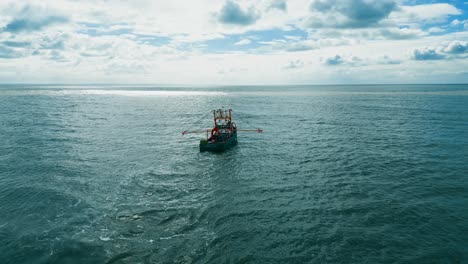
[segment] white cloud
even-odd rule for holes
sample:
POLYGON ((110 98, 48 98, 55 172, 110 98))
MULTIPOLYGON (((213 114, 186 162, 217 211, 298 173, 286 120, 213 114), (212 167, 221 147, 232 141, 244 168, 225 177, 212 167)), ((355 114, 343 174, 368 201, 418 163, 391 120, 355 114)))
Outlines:
POLYGON ((446 22, 449 16, 454 15, 460 15, 462 12, 454 6, 447 3, 436 3, 434 4, 425 4, 409 6, 401 6, 397 12, 393 13, 390 17, 390 19, 399 24, 408 24, 431 23, 441 23, 446 22))
POLYGON ((283 69, 296 69, 304 67, 304 62, 300 60, 292 60, 294 61, 290 61, 287 65, 283 66, 283 69))
POLYGON ((468 42, 466 41, 451 41, 444 49, 443 48, 444 52, 451 54, 459 54, 468 53, 468 42))
POLYGON ((445 32, 445 30, 439 27, 433 27, 429 28, 428 32, 431 33, 438 33, 445 32))
POLYGON ((249 39, 243 39, 235 43, 233 44, 235 45, 247 45, 251 43, 252 41, 249 39))
POLYGON ((458 19, 454 19, 450 24, 453 26, 457 26, 461 23, 458 19))
MULTIPOLYGON (((406 6, 403 1, 376 1, 352 0, 367 9, 342 9, 348 4, 334 0, 337 6, 312 8, 310 0, 281 1, 263 0, 240 0, 235 2, 248 23, 232 24, 220 23, 219 15, 225 5, 226 1, 197 0, 110 2, 103 0, 91 1, 53 0, 31 0, 22 2, 6 0, 0 2, 0 69, 18 69, 0 73, 4 82, 21 80, 51 82, 101 82, 204 83, 308 83, 325 83, 337 80, 380 82, 395 80, 395 75, 401 80, 413 81, 425 74, 422 70, 442 74, 468 66, 464 59, 468 33, 461 28, 468 28, 468 21, 456 17, 462 11, 449 4, 433 4, 406 6), (16 26, 26 5, 36 7, 44 13, 31 20, 40 26, 27 24, 24 30, 4 30, 16 20, 16 26), (432 66, 410 58, 430 58, 431 54, 439 55, 446 59, 429 61, 432 66), (218 50, 208 42, 216 39, 218 43, 230 43, 218 50), (331 67, 324 62, 337 62, 338 67, 331 67), (310 23, 313 18, 318 18, 319 24, 310 23), (225 49, 236 44, 235 51, 225 49), (66 19, 48 20, 49 17, 66 19), (373 14, 362 12, 369 9, 373 14)), ((325 5, 331 2, 313 1, 325 5)))

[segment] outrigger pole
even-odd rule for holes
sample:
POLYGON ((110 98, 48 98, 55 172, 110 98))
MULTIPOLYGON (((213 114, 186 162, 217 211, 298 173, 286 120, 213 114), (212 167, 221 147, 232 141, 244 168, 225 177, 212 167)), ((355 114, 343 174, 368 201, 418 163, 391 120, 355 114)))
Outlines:
POLYGON ((260 128, 256 129, 239 129, 236 131, 249 132, 256 132, 261 133, 264 131, 260 128))
POLYGON ((187 130, 182 132, 181 134, 183 135, 188 134, 197 134, 212 131, 209 129, 205 129, 207 130, 201 130, 187 131, 187 130))

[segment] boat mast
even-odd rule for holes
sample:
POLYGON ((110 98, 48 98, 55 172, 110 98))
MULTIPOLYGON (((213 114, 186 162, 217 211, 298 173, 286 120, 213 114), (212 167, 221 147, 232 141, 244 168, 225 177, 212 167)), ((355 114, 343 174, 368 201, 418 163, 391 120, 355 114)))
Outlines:
POLYGON ((222 121, 224 123, 222 124, 227 124, 228 121, 232 121, 232 109, 225 110, 223 109, 219 109, 217 110, 213 110, 214 126, 217 127, 218 125, 218 121, 222 121))

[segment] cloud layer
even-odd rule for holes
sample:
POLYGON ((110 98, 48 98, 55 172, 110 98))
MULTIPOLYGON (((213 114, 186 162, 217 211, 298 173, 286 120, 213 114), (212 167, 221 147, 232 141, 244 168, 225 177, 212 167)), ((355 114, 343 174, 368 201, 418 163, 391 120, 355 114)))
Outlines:
POLYGON ((134 2, 98 0, 94 1, 50 0, 38 1, 34 0, 22 1, 5 0, 0 3, 0 68, 17 70, 0 72, 0 80, 4 82, 94 82, 202 83, 225 84, 299 83, 370 82, 425 82, 437 75, 437 81, 468 82, 468 75, 457 74, 461 69, 468 68, 468 14, 468 4, 464 2, 435 3, 431 1, 387 0, 243 0, 153 1, 143 0, 134 2))

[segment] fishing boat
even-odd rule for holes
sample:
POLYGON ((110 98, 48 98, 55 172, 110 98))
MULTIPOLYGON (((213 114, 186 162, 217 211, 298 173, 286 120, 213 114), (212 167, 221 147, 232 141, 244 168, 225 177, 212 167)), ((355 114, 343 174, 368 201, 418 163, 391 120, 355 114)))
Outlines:
POLYGON ((186 130, 182 132, 182 136, 191 133, 195 133, 206 132, 206 139, 201 139, 200 142, 199 148, 201 152, 207 151, 216 152, 221 152, 226 150, 237 144, 237 131, 253 132, 254 131, 262 134, 263 130, 259 128, 257 129, 249 129, 239 130, 236 125, 232 120, 232 109, 224 110, 226 109, 218 109, 211 111, 213 115, 214 126, 212 129, 202 130, 188 131, 186 130))

